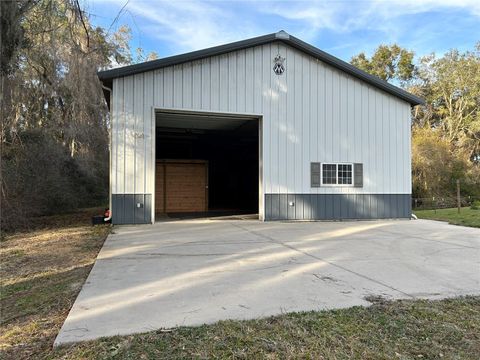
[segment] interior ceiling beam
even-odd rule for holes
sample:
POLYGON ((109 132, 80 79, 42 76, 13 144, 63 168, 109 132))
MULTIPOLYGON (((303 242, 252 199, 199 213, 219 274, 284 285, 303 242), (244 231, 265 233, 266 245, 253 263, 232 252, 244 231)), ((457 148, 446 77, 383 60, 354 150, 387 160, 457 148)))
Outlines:
POLYGON ((191 114, 167 112, 156 112, 156 126, 160 128, 187 129, 213 130, 232 131, 238 130, 243 128, 249 124, 254 123, 256 128, 258 123, 256 118, 237 116, 226 116, 207 114, 191 114))

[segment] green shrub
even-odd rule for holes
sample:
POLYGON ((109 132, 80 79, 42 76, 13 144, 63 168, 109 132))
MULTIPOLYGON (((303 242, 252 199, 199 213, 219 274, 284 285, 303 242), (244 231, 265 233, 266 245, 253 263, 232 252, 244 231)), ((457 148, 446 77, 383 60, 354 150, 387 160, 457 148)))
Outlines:
POLYGON ((473 201, 470 207, 473 210, 480 210, 480 200, 477 200, 473 201))

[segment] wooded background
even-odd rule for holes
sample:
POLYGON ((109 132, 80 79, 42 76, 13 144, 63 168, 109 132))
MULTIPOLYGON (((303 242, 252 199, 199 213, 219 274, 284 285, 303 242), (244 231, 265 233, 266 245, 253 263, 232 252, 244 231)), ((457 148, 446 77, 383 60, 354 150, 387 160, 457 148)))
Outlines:
MULTIPOLYGON (((96 75, 97 70, 154 59, 156 54, 144 54, 143 49, 130 49, 130 30, 114 20, 109 29, 93 26, 77 0, 9 0, 0 2, 1 84, 0 95, 1 127, 0 131, 1 161, 1 230, 11 231, 26 225, 30 217, 71 211, 83 207, 108 204, 108 144, 109 116, 99 80, 96 75)), ((463 196, 480 197, 480 41, 475 48, 463 53, 453 49, 445 54, 416 58, 414 53, 397 45, 380 45, 370 57, 362 53, 350 59, 352 64, 425 99, 427 105, 415 107, 412 112, 413 197, 454 197, 456 180, 461 179, 463 196)))

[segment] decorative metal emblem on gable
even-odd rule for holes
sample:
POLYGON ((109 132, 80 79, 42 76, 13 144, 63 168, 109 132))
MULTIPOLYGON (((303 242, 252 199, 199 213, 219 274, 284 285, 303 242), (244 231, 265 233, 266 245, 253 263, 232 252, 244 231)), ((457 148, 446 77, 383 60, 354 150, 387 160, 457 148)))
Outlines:
POLYGON ((285 66, 284 64, 285 58, 284 58, 279 55, 277 55, 274 59, 274 65, 273 70, 277 75, 281 75, 283 74, 285 70, 285 66))

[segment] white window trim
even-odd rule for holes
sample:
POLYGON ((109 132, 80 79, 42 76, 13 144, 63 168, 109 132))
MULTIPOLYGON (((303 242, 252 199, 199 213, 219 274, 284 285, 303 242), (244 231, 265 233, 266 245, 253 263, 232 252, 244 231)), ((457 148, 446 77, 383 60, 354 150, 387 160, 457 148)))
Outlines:
POLYGON ((354 165, 353 163, 343 162, 323 162, 325 163, 321 163, 320 170, 320 174, 321 186, 324 187, 354 187, 355 181, 354 176, 354 165), (338 165, 351 165, 352 169, 352 183, 350 184, 338 184, 338 165), (336 165, 336 184, 324 184, 323 179, 323 165, 336 165))

